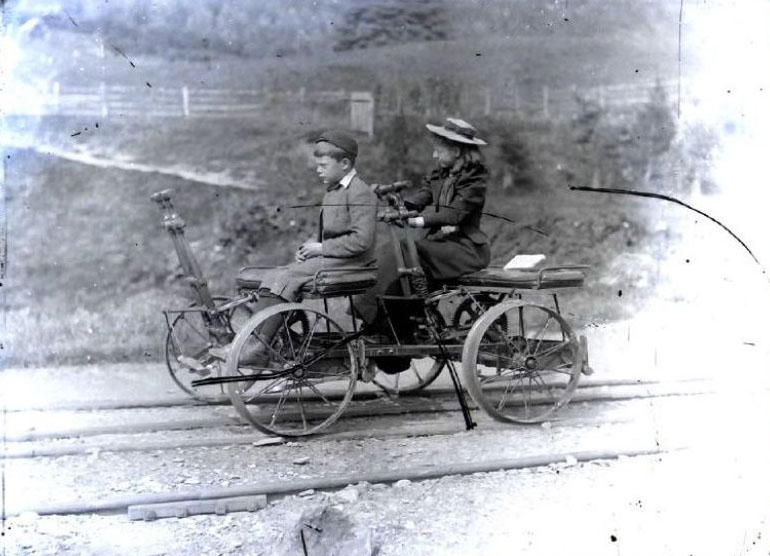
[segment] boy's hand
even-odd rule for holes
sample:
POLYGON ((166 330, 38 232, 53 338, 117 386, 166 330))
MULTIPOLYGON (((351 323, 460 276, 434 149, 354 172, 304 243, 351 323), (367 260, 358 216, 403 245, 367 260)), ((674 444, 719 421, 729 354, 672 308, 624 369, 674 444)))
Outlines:
POLYGON ((298 249, 295 259, 299 262, 301 262, 311 258, 321 256, 322 254, 322 244, 318 242, 307 242, 298 249))

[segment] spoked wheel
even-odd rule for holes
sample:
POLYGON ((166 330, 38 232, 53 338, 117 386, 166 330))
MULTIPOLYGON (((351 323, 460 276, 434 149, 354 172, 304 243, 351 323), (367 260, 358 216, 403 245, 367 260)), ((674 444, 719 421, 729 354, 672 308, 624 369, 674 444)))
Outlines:
POLYGON ((543 421, 568 402, 577 386, 583 363, 579 341, 572 330, 560 315, 548 308, 516 300, 509 300, 490 309, 474 325, 465 343, 463 351, 463 372, 467 388, 475 402, 496 420, 517 423, 535 423, 543 421))
POLYGON ((287 303, 268 308, 254 315, 235 337, 226 362, 226 375, 248 377, 241 381, 227 383, 226 392, 239 415, 256 428, 269 434, 284 436, 302 436, 316 433, 331 425, 341 415, 353 396, 359 369, 354 342, 344 343, 345 331, 325 313, 296 303, 287 303), (264 340, 259 334, 260 326, 271 318, 279 319, 280 324, 272 339, 264 340))
POLYGON ((381 371, 377 373, 372 381, 374 384, 387 393, 396 396, 403 393, 414 392, 421 390, 434 382, 441 372, 445 364, 432 358, 424 358, 422 359, 412 359, 409 368, 397 374, 389 374, 381 371))
MULTIPOLYGON (((186 393, 197 400, 208 402, 226 399, 226 393, 223 385, 210 385, 193 388, 190 382, 203 378, 224 376, 224 363, 212 357, 209 353, 209 348, 223 344, 220 340, 230 339, 251 316, 252 312, 247 303, 233 309, 223 316, 226 329, 218 336, 212 333, 202 311, 192 311, 179 313, 172 321, 165 340, 165 357, 168 370, 174 382, 186 393)), ((231 300, 223 296, 214 296, 215 305, 221 305, 231 300)), ((194 307, 198 304, 193 304, 189 307, 194 307)))

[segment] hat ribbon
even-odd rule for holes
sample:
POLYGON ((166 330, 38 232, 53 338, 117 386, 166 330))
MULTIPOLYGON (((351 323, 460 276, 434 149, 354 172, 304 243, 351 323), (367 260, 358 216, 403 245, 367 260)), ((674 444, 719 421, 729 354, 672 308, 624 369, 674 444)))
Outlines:
POLYGON ((474 139, 477 134, 477 130, 473 128, 459 126, 450 121, 448 121, 442 126, 447 130, 451 131, 458 134, 470 139, 474 139))

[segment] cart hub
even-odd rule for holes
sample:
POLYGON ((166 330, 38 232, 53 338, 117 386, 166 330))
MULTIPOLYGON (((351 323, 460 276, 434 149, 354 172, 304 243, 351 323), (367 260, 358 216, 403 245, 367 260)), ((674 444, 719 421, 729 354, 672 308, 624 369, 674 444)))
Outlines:
POLYGON ((537 359, 533 356, 529 356, 525 359, 524 363, 525 367, 529 370, 536 370, 538 367, 537 363, 537 359))
POLYGON ((298 366, 296 362, 292 361, 287 361, 282 365, 283 371, 288 371, 294 369, 291 373, 292 376, 299 378, 303 377, 305 375, 305 371, 304 366, 300 365, 298 366))

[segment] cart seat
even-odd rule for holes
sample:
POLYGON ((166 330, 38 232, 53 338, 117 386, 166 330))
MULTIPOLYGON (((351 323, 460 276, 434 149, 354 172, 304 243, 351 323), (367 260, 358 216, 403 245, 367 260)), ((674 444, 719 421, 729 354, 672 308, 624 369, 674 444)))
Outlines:
MULTIPOLYGON (((376 284, 376 267, 358 267, 322 269, 316 272, 312 280, 305 284, 301 291, 302 297, 307 298, 326 298, 347 296, 363 293, 376 284)), ((264 273, 273 267, 244 267, 239 272, 236 278, 236 283, 240 289, 251 290, 259 290, 264 273)))
POLYGON ((550 266, 540 269, 513 269, 507 270, 501 267, 491 267, 444 282, 448 287, 490 287, 512 289, 548 289, 574 287, 582 287, 585 282, 587 266, 583 265, 550 266))

